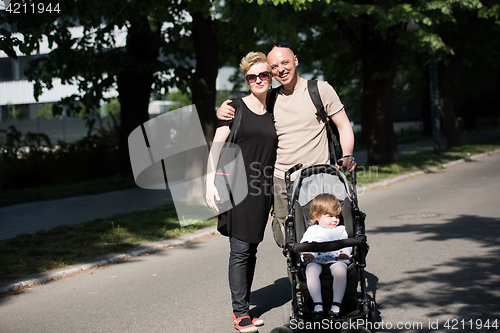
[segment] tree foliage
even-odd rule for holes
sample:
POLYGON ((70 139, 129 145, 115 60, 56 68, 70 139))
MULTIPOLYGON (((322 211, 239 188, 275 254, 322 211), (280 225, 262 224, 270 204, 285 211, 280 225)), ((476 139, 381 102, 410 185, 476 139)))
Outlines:
MULTIPOLYGON (((181 33, 184 22, 183 12, 185 8, 176 1, 167 2, 114 0, 110 1, 86 1, 62 0, 60 3, 61 13, 53 13, 18 15, 1 12, 0 22, 13 24, 17 31, 22 34, 22 38, 17 38, 4 29, 5 36, 1 47, 10 57, 15 57, 15 47, 19 47, 19 51, 26 55, 36 53, 45 38, 52 51, 45 56, 37 58, 31 65, 28 71, 29 79, 36 82, 34 94, 37 99, 45 89, 52 88, 52 78, 60 78, 65 83, 78 85, 81 93, 67 100, 80 100, 89 107, 99 105, 105 93, 115 86, 117 74, 130 64, 137 65, 133 56, 124 52, 126 48, 124 41, 131 27, 140 20, 144 21, 150 31, 159 34, 158 43, 163 57, 142 65, 137 71, 145 69, 155 72, 154 89, 159 90, 174 84, 186 85, 186 81, 178 81, 183 76, 167 77, 164 73, 173 73, 185 60, 175 50, 183 37, 181 33), (73 31, 79 31, 77 36, 73 31), (170 24, 165 26, 165 21, 170 24)), ((186 62, 185 67, 190 67, 186 62)))
POLYGON ((120 164, 128 170, 127 136, 133 129, 148 120, 148 104, 152 90, 161 91, 173 85, 183 88, 189 85, 188 80, 192 65, 182 51, 189 49, 189 42, 184 39, 186 32, 185 3, 178 1, 126 0, 92 1, 60 0, 60 13, 17 15, 3 11, 0 15, 0 23, 9 23, 22 34, 22 38, 17 38, 6 30, 0 46, 9 56, 15 57, 15 48, 26 55, 36 53, 44 39, 52 50, 46 55, 38 57, 31 63, 26 73, 29 79, 34 81, 34 95, 37 99, 44 91, 53 87, 52 82, 54 78, 60 78, 63 84, 73 84, 78 86, 80 92, 54 104, 55 114, 65 110, 78 112, 81 105, 88 111, 96 110, 102 100, 106 100, 106 93, 115 87, 118 91, 121 106, 120 133, 120 164))
MULTIPOLYGON (((499 5, 493 1, 467 0, 401 1, 390 0, 368 1, 349 1, 273 0, 274 5, 288 4, 296 10, 302 12, 306 18, 306 12, 315 13, 308 19, 302 19, 306 32, 305 44, 310 51, 305 53, 311 68, 319 66, 331 84, 350 88, 351 95, 355 95, 355 89, 359 88, 361 97, 361 111, 364 139, 367 145, 369 163, 380 164, 397 162, 395 138, 392 125, 393 88, 403 54, 411 52, 423 54, 438 53, 441 68, 447 68, 454 58, 456 64, 461 64, 464 56, 463 46, 469 39, 455 38, 455 42, 450 42, 443 33, 445 26, 457 26, 462 31, 464 26, 463 14, 492 21, 498 22, 499 5), (348 44, 350 51, 345 50, 348 44), (357 61, 352 57, 355 53, 357 61), (446 64, 441 63, 448 58, 446 64)), ((457 128, 450 125, 457 122, 449 97, 448 102, 443 109, 447 134, 457 133, 457 128)), ((442 76, 443 82, 453 81, 452 69, 442 76)), ((444 96, 449 96, 455 87, 443 84, 444 96)), ((425 70, 423 63, 420 69, 425 70)))
MULTIPOLYGON (((63 83, 77 84, 79 93, 54 104, 55 112, 84 110, 94 112, 112 87, 118 89, 121 108, 120 154, 123 163, 128 163, 126 139, 130 131, 148 119, 147 106, 152 93, 163 94, 168 87, 177 86, 182 92, 191 88, 193 102, 197 107, 208 141, 213 133, 216 121, 213 110, 216 102, 215 81, 219 67, 227 63, 237 66, 241 58, 250 50, 264 51, 269 44, 279 41, 288 41, 299 57, 300 71, 323 75, 340 94, 348 112, 355 108, 361 111, 353 117, 362 119, 370 164, 391 163, 397 160, 395 138, 392 127, 394 87, 400 90, 405 78, 425 79, 425 75, 413 75, 414 70, 425 72, 429 53, 436 52, 439 62, 440 80, 443 84, 443 113, 448 114, 450 100, 461 108, 472 103, 487 91, 493 96, 500 84, 498 58, 498 32, 500 25, 500 6, 496 0, 446 0, 412 1, 380 0, 376 1, 242 0, 221 2, 214 0, 166 1, 140 0, 59 0, 61 12, 29 15, 10 15, 4 11, 0 12, 0 24, 11 23, 22 35, 21 39, 4 28, 0 30, 0 48, 14 59, 17 50, 26 55, 35 54, 45 39, 52 48, 51 53, 35 59, 26 73, 35 83, 34 96, 38 96, 51 87, 53 78, 61 78, 63 83), (475 33, 465 38, 468 24, 478 19, 475 33), (478 70, 492 75, 474 84, 478 70)), ((411 84, 421 93, 425 84, 411 84)), ((451 123, 457 122, 452 113, 451 123)))

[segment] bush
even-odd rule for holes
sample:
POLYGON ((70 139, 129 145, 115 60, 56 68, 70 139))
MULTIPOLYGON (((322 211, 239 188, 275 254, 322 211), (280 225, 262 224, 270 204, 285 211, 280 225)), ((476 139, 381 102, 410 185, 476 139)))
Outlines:
POLYGON ((0 185, 2 189, 14 189, 84 180, 112 175, 118 171, 118 144, 116 128, 104 129, 99 129, 96 134, 90 135, 73 144, 59 141, 54 145, 46 134, 40 133, 34 133, 28 132, 25 136, 13 126, 9 126, 8 130, 0 130, 0 159, 0 185))

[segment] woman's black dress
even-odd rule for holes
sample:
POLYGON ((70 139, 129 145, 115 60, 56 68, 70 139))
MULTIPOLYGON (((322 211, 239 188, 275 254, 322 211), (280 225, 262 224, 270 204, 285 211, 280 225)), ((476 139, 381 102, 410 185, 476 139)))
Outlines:
MULTIPOLYGON (((277 136, 272 115, 268 112, 262 115, 256 114, 249 109, 241 98, 232 100, 231 106, 238 108, 242 114, 240 126, 235 143, 240 147, 245 167, 248 186, 248 194, 243 201, 228 211, 219 215, 219 224, 225 223, 230 236, 249 243, 260 243, 263 239, 265 229, 273 199, 272 188, 272 179, 277 147, 277 136)), ((232 120, 228 121, 219 121, 218 126, 232 125, 232 120)))

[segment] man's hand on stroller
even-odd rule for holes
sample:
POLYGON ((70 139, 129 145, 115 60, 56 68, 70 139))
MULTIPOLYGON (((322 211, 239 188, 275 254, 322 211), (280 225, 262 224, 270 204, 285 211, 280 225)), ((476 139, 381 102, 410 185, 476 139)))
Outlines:
POLYGON ((348 172, 353 172, 355 169, 357 165, 352 155, 345 155, 345 156, 337 161, 337 164, 343 168, 344 169, 348 170, 348 172))
POLYGON ((304 254, 303 252, 303 257, 304 263, 308 264, 309 263, 313 262, 315 259, 314 255, 311 253, 309 253, 305 252, 304 254))

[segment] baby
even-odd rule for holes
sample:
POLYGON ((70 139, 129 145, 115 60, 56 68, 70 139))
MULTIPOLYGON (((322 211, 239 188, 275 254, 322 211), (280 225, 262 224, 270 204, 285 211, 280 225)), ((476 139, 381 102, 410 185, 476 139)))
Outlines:
MULTIPOLYGON (((304 252, 302 256, 306 265, 306 272, 307 286, 314 303, 314 310, 312 314, 313 318, 319 318, 323 316, 323 305, 321 292, 320 275, 322 271, 322 265, 329 266, 331 273, 334 278, 333 285, 333 302, 330 310, 327 316, 333 319, 338 319, 342 300, 344 296, 347 284, 347 264, 338 260, 348 259, 351 253, 351 247, 347 247, 336 251, 313 253, 304 252)), ((306 230, 300 243, 309 242, 327 242, 349 238, 344 226, 339 226, 340 219, 341 207, 339 200, 333 195, 329 194, 319 194, 313 200, 310 210, 310 224, 313 224, 306 230)))

